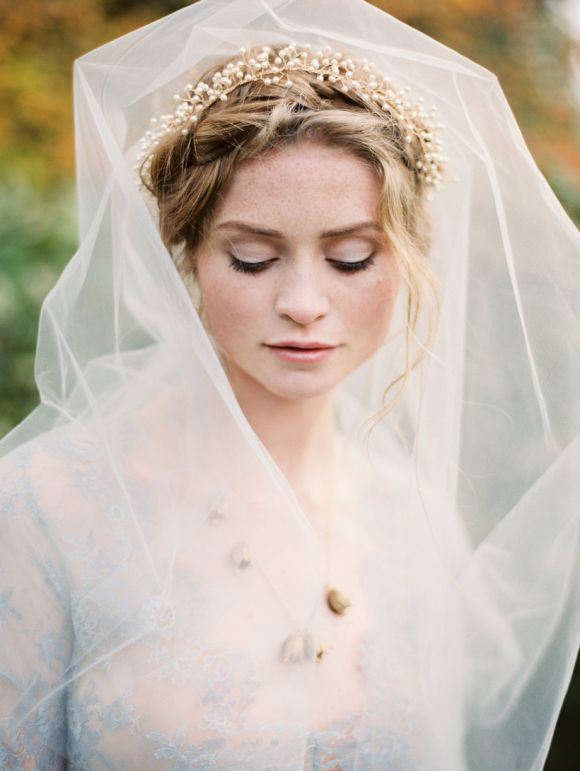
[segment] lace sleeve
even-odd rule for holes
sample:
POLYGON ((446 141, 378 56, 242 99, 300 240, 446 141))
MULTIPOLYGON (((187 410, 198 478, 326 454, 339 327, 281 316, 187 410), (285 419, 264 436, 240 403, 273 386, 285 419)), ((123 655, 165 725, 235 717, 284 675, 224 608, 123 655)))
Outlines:
POLYGON ((56 771, 66 767, 64 759, 66 738, 65 671, 70 657, 71 635, 68 620, 67 582, 58 551, 54 544, 49 526, 43 517, 24 461, 11 459, 0 466, 0 769, 56 771))

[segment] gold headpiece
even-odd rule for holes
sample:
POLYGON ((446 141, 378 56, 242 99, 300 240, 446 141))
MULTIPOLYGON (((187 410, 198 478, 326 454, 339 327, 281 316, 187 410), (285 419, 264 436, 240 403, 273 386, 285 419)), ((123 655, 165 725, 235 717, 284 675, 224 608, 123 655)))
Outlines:
POLYGON ((298 45, 293 42, 279 49, 264 45, 257 53, 249 52, 244 48, 239 49, 239 59, 230 62, 212 76, 211 83, 201 81, 196 84, 188 83, 181 94, 173 95, 177 105, 174 113, 151 119, 151 127, 141 141, 141 152, 137 160, 137 168, 147 167, 158 144, 166 137, 176 132, 187 135, 210 106, 218 101, 226 101, 229 94, 244 83, 260 81, 267 85, 276 84, 285 87, 292 87, 291 72, 305 71, 316 75, 317 80, 333 83, 345 94, 354 94, 368 104, 380 109, 398 122, 403 142, 410 147, 415 144, 418 151, 408 156, 416 174, 426 185, 439 188, 446 159, 442 152, 442 142, 434 137, 434 132, 444 126, 436 120, 436 108, 426 111, 420 97, 414 105, 407 101, 408 88, 396 89, 384 78, 376 76, 374 64, 365 59, 359 61, 348 58, 327 46, 312 56, 310 45, 298 45))

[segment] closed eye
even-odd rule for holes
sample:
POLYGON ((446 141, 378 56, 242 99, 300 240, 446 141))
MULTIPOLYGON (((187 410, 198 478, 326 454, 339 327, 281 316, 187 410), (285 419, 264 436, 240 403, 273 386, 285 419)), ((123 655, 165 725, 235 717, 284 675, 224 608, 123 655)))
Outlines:
POLYGON ((347 261, 328 259, 329 262, 338 270, 342 272, 354 272, 364 270, 369 268, 374 264, 376 252, 374 252, 366 258, 358 261, 347 261))
MULTIPOLYGON (((270 267, 278 258, 273 258, 261 261, 245 261, 235 257, 232 253, 228 253, 231 268, 237 272, 250 273, 258 273, 263 271, 270 267)), ((347 273, 352 272, 356 272, 370 268, 374 263, 376 252, 374 252, 363 260, 353 261, 348 261, 332 259, 326 259, 334 268, 341 272, 347 273)))
POLYGON ((236 271, 246 273, 257 273, 266 269, 278 259, 274 258, 267 260, 254 262, 244 261, 237 258, 232 254, 228 253, 231 268, 236 271))

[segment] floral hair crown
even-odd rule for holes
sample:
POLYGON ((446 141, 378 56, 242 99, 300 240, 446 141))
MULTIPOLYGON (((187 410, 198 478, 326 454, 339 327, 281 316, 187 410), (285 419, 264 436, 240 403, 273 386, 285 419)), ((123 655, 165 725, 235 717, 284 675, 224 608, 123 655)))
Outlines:
POLYGON ((259 81, 267 85, 275 84, 284 87, 292 87, 291 73, 295 70, 315 74, 317 80, 335 84, 342 93, 355 96, 385 113, 399 125, 406 156, 417 177, 426 185, 438 189, 442 178, 446 158, 442 153, 442 142, 434 137, 434 131, 445 127, 436 120, 436 107, 427 112, 420 97, 414 105, 407 101, 408 88, 396 89, 386 79, 375 74, 375 65, 367 60, 352 60, 326 46, 312 56, 310 45, 298 45, 293 42, 281 48, 266 46, 248 51, 244 48, 239 49, 239 58, 230 62, 211 76, 210 82, 200 81, 196 84, 188 83, 182 93, 173 95, 177 106, 173 113, 151 119, 151 127, 141 140, 141 151, 137 159, 137 169, 146 174, 156 148, 165 138, 178 132, 185 136, 193 131, 207 109, 218 101, 226 101, 230 93, 245 83, 259 81))

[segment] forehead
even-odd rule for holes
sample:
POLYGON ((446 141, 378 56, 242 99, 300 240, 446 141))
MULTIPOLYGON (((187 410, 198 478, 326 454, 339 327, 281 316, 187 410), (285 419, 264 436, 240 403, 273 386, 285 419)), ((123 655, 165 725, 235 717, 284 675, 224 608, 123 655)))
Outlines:
POLYGON ((231 184, 224 194, 214 220, 238 219, 282 231, 290 237, 298 232, 305 233, 337 229, 346 223, 375 219, 380 191, 379 177, 366 162, 343 148, 319 142, 308 141, 289 145, 243 163, 236 169, 231 184))

